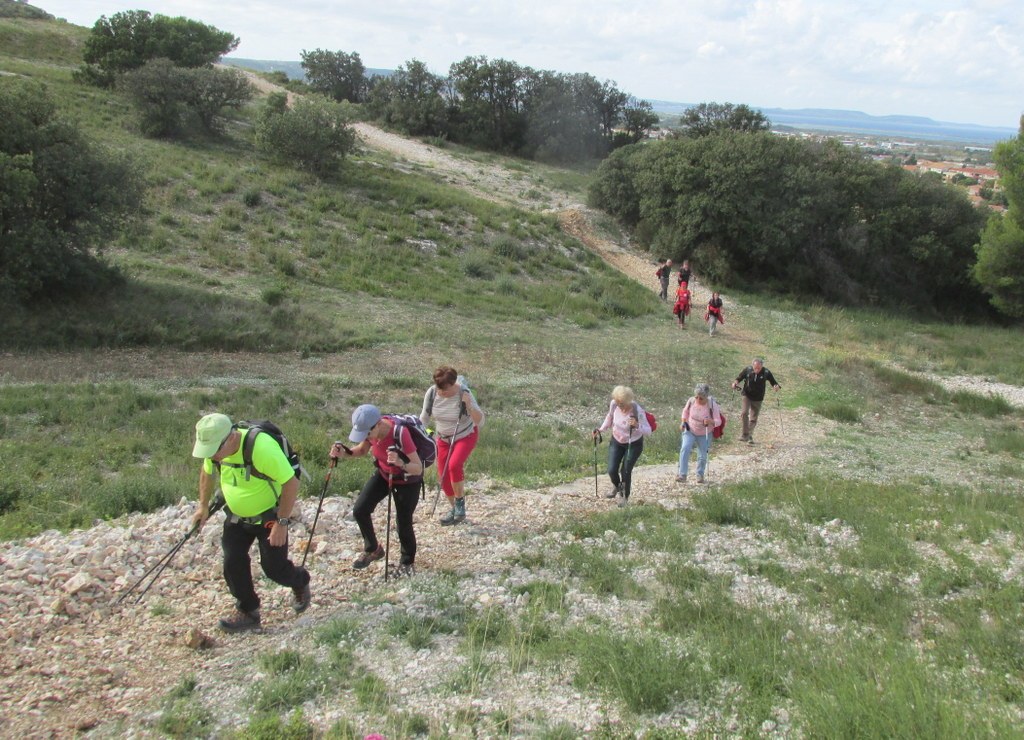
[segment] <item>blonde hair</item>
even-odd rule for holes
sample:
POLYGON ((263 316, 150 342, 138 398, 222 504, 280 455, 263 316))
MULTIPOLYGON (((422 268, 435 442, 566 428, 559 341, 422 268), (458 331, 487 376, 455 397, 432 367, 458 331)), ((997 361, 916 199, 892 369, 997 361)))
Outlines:
POLYGON ((622 406, 632 404, 635 398, 633 390, 627 386, 619 385, 614 388, 611 395, 617 405, 622 406))

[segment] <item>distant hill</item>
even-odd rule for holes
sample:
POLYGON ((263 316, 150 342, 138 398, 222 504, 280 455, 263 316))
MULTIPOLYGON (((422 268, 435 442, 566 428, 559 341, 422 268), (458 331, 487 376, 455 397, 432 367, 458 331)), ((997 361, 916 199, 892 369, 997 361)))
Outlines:
MULTIPOLYGON (((288 61, 258 60, 233 57, 224 57, 221 62, 231 66, 242 67, 260 72, 284 72, 290 79, 305 81, 305 71, 299 61, 288 61)), ((391 76, 395 70, 371 68, 366 68, 367 77, 376 76, 391 76)))
MULTIPOLYGON (((990 145, 1002 140, 1014 138, 1018 133, 1014 128, 993 127, 974 124, 936 121, 927 117, 902 115, 875 116, 858 111, 827 109, 754 108, 768 117, 775 128, 791 128, 800 130, 873 135, 907 139, 943 141, 968 144, 981 144, 990 145)), ((695 104, 667 101, 651 100, 655 112, 671 115, 680 115, 695 104)))

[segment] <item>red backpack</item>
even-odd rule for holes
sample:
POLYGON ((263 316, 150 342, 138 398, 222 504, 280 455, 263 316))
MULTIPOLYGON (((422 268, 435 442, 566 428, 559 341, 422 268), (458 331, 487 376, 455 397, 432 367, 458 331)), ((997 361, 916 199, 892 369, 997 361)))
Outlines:
POLYGON ((715 407, 718 408, 721 423, 712 429, 712 437, 717 440, 723 436, 726 423, 726 417, 717 401, 713 398, 711 398, 712 405, 712 414, 715 407))
MULTIPOLYGON (((656 430, 657 426, 657 422, 655 416, 648 411, 644 410, 645 416, 648 422, 652 432, 656 430)), ((638 404, 634 401, 634 415, 638 416, 639 410, 638 404)))

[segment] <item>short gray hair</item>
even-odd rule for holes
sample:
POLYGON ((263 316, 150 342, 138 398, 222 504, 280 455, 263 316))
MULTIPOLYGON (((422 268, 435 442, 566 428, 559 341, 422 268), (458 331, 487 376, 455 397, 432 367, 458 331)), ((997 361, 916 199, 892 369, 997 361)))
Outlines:
POLYGON ((752 364, 759 364, 764 365, 764 363, 763 359, 759 357, 755 357, 752 361, 752 364))
POLYGON ((710 391, 709 384, 697 384, 694 389, 694 396, 700 397, 706 399, 709 397, 710 391))

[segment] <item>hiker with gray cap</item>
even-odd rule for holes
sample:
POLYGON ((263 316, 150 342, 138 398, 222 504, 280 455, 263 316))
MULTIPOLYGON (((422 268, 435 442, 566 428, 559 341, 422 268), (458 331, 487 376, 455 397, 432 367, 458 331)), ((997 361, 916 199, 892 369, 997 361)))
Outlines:
POLYGON ((418 454, 416 445, 407 426, 396 421, 395 417, 382 414, 376 406, 364 403, 352 413, 352 429, 348 438, 356 445, 350 448, 341 442, 335 442, 329 453, 332 458, 341 459, 372 455, 376 469, 355 500, 352 512, 363 539, 364 549, 351 566, 359 571, 387 556, 386 550, 378 541, 372 519, 373 512, 378 504, 390 496, 394 498, 398 535, 401 547, 401 557, 398 569, 399 575, 413 576, 417 545, 413 523, 413 515, 418 502, 424 467, 418 454))
POLYGON ((694 445, 698 450, 697 473, 697 483, 701 484, 705 482, 705 473, 712 430, 721 424, 720 410, 717 403, 711 398, 709 386, 705 384, 698 384, 694 389, 694 393, 684 406, 681 416, 681 425, 682 437, 678 471, 676 480, 683 483, 687 481, 689 461, 694 445))
POLYGON ((297 613, 303 611, 310 605, 310 574, 303 568, 295 566, 288 557, 288 528, 299 488, 296 472, 281 446, 269 433, 262 433, 257 426, 241 428, 224 414, 212 413, 202 417, 196 425, 196 440, 192 456, 203 460, 199 481, 199 506, 192 518, 193 526, 202 526, 208 519, 217 476, 225 503, 225 517, 221 541, 224 556, 223 573, 230 592, 235 599, 236 608, 233 614, 220 620, 219 627, 228 633, 260 628, 260 600, 254 588, 249 551, 254 541, 258 542, 261 567, 269 580, 292 589, 294 598, 293 607, 297 613))

